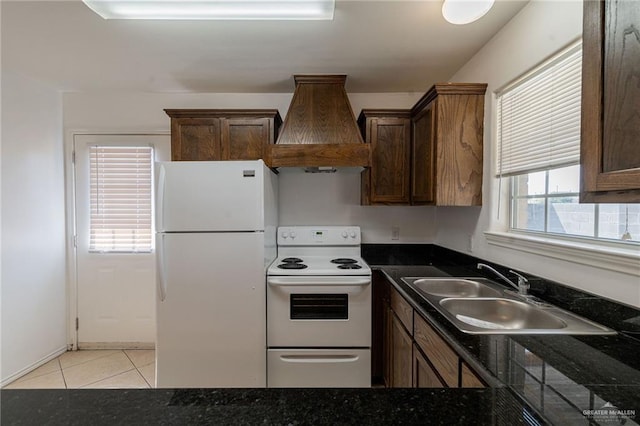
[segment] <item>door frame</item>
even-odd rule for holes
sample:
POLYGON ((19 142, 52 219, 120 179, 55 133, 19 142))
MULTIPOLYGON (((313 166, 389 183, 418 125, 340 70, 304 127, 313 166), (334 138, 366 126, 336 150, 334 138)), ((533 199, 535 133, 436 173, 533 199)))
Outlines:
POLYGON ((154 130, 146 131, 142 130, 112 129, 70 129, 65 131, 64 144, 65 203, 66 217, 66 229, 65 233, 66 241, 66 271, 67 281, 66 285, 67 297, 67 348, 74 351, 78 349, 78 336, 76 324, 78 313, 77 251, 75 242, 76 236, 76 183, 74 149, 74 143, 76 136, 95 135, 102 136, 106 135, 121 136, 162 136, 171 135, 170 130, 154 130))

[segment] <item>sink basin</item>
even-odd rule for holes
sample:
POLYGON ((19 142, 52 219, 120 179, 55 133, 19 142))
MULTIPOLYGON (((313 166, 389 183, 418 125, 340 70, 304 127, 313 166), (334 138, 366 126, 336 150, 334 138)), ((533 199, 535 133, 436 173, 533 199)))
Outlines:
POLYGON ((485 278, 475 277, 401 277, 403 281, 423 299, 462 332, 470 334, 503 334, 516 335, 539 334, 591 335, 606 335, 617 334, 614 330, 549 304, 533 296, 521 296, 502 285, 485 278))
POLYGON ((409 284, 415 289, 421 292, 440 297, 497 297, 502 294, 497 290, 474 280, 451 278, 438 278, 436 279, 418 279, 409 284))
POLYGON ((521 330, 560 329, 568 327, 566 323, 552 314, 529 304, 514 300, 501 298, 474 299, 470 298, 448 298, 440 301, 440 305, 454 316, 458 320, 475 327, 498 330, 521 330))

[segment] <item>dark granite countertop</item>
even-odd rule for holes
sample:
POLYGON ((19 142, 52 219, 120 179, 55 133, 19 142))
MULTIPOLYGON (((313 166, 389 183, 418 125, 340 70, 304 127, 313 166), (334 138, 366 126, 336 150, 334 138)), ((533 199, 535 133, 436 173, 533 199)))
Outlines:
MULTIPOLYGON (((539 335, 532 336, 502 335, 474 335, 461 332, 412 289, 402 281, 401 277, 444 276, 475 277, 482 276, 499 281, 489 275, 480 274, 475 266, 479 259, 434 246, 393 246, 390 251, 378 246, 369 247, 362 253, 373 269, 384 273, 391 283, 408 299, 417 310, 433 324, 466 361, 490 384, 505 386, 521 398, 544 418, 554 424, 589 424, 589 418, 594 423, 620 424, 625 421, 629 424, 640 423, 640 344, 637 325, 640 310, 613 302, 531 276, 532 294, 548 302, 623 332, 616 335, 598 336, 539 335), (589 417, 584 410, 603 410, 611 414, 617 408, 623 414, 629 414, 629 419, 613 416, 589 417)), ((506 273, 503 267, 492 265, 506 273)))
POLYGON ((515 425, 528 424, 529 415, 521 402, 505 388, 481 389, 255 389, 123 390, 4 390, 0 392, 2 405, 1 422, 3 426, 16 425, 256 425, 405 425, 417 424, 452 425, 515 425))

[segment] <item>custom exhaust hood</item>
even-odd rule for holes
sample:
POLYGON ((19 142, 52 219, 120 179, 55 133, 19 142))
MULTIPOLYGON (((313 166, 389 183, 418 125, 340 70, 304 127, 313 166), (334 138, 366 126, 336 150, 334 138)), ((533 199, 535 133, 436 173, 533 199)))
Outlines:
POLYGON ((344 87, 347 75, 295 75, 295 91, 276 144, 270 146, 270 167, 301 167, 316 171, 336 167, 369 167, 371 162, 370 146, 364 142, 360 133, 344 87))

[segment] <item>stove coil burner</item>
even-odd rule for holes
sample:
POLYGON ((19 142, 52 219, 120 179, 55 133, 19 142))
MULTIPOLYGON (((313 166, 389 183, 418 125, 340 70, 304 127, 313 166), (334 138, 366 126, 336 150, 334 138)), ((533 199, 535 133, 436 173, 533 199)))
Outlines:
POLYGON ((301 263, 297 263, 292 262, 288 263, 283 263, 276 266, 281 269, 294 270, 298 270, 307 268, 307 265, 301 263))
POLYGON ((350 263, 346 264, 342 264, 338 265, 338 269, 359 269, 363 268, 359 265, 353 263, 350 263))
POLYGON ((303 261, 302 259, 295 257, 288 257, 281 260, 283 263, 288 264, 302 263, 303 261))
MULTIPOLYGON (((331 263, 342 265, 354 264, 357 263, 357 260, 349 258, 337 258, 331 260, 331 263)), ((341 268, 344 269, 348 269, 346 268, 341 268)), ((358 268, 353 268, 356 269, 358 268)))

